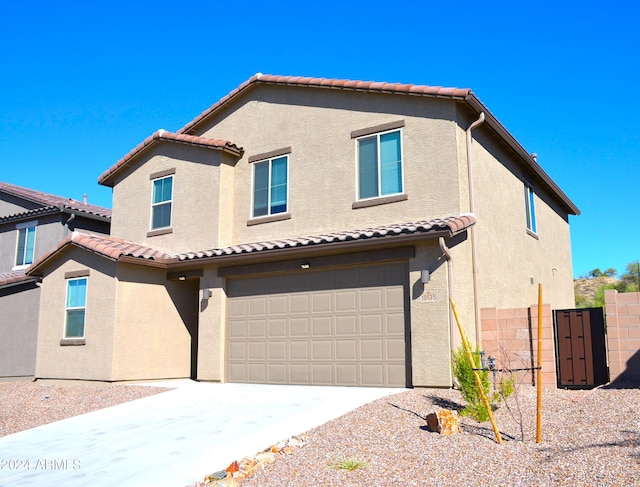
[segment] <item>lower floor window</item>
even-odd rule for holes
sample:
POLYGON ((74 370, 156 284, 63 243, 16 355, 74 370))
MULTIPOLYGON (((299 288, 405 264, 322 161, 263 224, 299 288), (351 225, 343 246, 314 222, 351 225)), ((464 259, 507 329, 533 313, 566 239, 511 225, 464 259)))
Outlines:
POLYGON ((87 278, 79 278, 77 279, 68 279, 67 284, 66 314, 64 338, 80 338, 84 337, 85 316, 86 304, 87 278))

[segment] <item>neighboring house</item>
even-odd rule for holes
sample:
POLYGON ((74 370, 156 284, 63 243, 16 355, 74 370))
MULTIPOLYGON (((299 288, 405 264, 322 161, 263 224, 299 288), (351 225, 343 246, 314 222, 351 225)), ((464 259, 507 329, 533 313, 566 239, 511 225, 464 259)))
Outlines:
POLYGON ((79 229, 97 234, 109 235, 111 213, 108 209, 6 183, 0 181, 0 316, 0 331, 2 338, 0 342, 0 377, 34 376, 40 296, 39 278, 27 275, 25 271, 36 260, 52 250, 74 230, 79 229))
POLYGON ((257 74, 174 134, 160 129, 101 175, 98 182, 113 189, 112 238, 75 232, 55 250, 36 262, 28 274, 43 279, 36 377, 114 381, 179 377, 216 381, 383 386, 451 386, 450 350, 458 343, 448 299, 454 296, 469 338, 480 343, 479 308, 527 307, 537 301, 537 282, 544 282, 546 302, 554 309, 574 306, 568 217, 580 211, 470 90, 410 85, 264 75, 257 74))

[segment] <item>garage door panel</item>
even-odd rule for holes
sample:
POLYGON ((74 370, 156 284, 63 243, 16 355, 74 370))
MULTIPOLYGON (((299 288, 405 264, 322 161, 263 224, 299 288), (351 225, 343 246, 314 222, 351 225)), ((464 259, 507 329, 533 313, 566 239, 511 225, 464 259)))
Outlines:
POLYGON ((360 366, 361 371, 362 381, 362 385, 366 386, 377 387, 385 385, 385 368, 380 364, 364 364, 360 366))
POLYGON ((249 322, 248 333, 249 338, 261 338, 265 339, 267 336, 267 324, 266 320, 262 319, 263 320, 252 320, 249 322))
POLYGON ((286 361, 287 357, 287 341, 269 341, 267 347, 268 345, 268 360, 271 361, 281 360, 282 361, 286 361))
POLYGON ((311 295, 312 301, 312 313, 331 313, 333 310, 333 293, 329 292, 316 292, 311 295))
POLYGON ((265 383, 267 376, 266 370, 267 364, 265 363, 249 363, 247 366, 247 377, 249 382, 256 383, 265 383))
POLYGON ((332 325, 333 321, 331 316, 312 316, 312 333, 315 338, 322 337, 328 337, 332 335, 332 325))
POLYGON ((357 372, 358 364, 336 364, 335 368, 336 374, 336 384, 346 386, 353 386, 358 385, 358 376, 357 372))
POLYGON ((228 312, 227 379, 232 382, 254 382, 302 384, 387 386, 406 386, 405 301, 408 271, 406 264, 379 265, 243 279, 229 279, 227 287, 229 298, 228 312))
POLYGON ((248 380, 246 372, 246 365, 237 363, 230 363, 228 369, 228 380, 231 382, 247 382, 248 380))
POLYGON ((310 347, 308 341, 289 341, 289 359, 292 360, 309 361, 311 357, 310 356, 310 347))
POLYGON ((248 323, 242 319, 237 321, 231 321, 229 328, 229 335, 231 339, 243 339, 248 337, 247 331, 248 329, 248 323))
POLYGON ((279 319, 275 319, 271 318, 268 323, 268 330, 270 338, 283 338, 287 337, 287 318, 279 319))
POLYGON ((405 340, 398 338, 394 339, 389 337, 386 341, 387 350, 386 359, 400 361, 404 360, 405 354, 405 340))
POLYGON ((310 384, 309 364, 289 364, 289 383, 294 384, 310 384))
POLYGON ((249 342, 247 349, 248 357, 246 358, 250 361, 257 361, 264 362, 268 359, 267 354, 267 343, 263 341, 259 341, 255 342, 249 342))
POLYGON ((360 329, 361 335, 367 336, 370 335, 377 335, 382 336, 384 332, 384 328, 383 324, 384 320, 384 314, 368 314, 366 315, 361 315, 360 320, 361 325, 360 329))
POLYGON ((309 314, 309 296, 304 294, 296 294, 289 297, 290 304, 290 308, 289 310, 290 314, 309 314))
POLYGON ((385 305, 386 309, 400 309, 400 310, 404 308, 404 293, 403 289, 399 288, 386 288, 384 290, 386 302, 385 305))
POLYGON ((309 317, 305 317, 301 318, 290 318, 290 337, 309 337, 310 319, 309 317))
POLYGON ((287 295, 280 295, 278 296, 271 296, 269 299, 269 316, 280 315, 288 315, 287 295))
POLYGON ((361 291, 360 292, 360 310, 365 311, 378 310, 382 310, 384 306, 383 303, 383 289, 366 289, 361 291))
POLYGON ((400 364, 391 364, 386 367, 387 375, 387 384, 404 384, 406 381, 406 367, 404 363, 400 364))
POLYGON ((263 316, 267 314, 267 310, 268 298, 264 297, 255 297, 250 299, 249 306, 249 316, 263 316))
POLYGON ((357 315, 347 315, 345 316, 336 316, 335 321, 336 325, 335 334, 337 337, 342 336, 353 336, 357 334, 357 315))
POLYGON ((384 344, 382 339, 359 339, 360 349, 360 354, 359 358, 362 360, 368 360, 383 361, 385 357, 384 356, 384 344))
POLYGON ((335 291, 335 310, 337 313, 348 312, 356 312, 358 308, 357 291, 355 290, 350 290, 346 291, 335 291))
POLYGON ((239 342, 232 342, 229 347, 229 355, 231 360, 246 361, 248 357, 247 356, 247 343, 241 341, 239 342))
POLYGON ((312 343, 312 355, 311 359, 314 361, 331 361, 333 357, 333 342, 330 340, 323 340, 321 341, 316 339, 312 343))
POLYGON ((288 380, 287 373, 287 367, 285 363, 269 363, 268 366, 268 382, 274 384, 287 384, 288 380))
POLYGON ((342 339, 337 341, 335 345, 335 356, 336 360, 351 360, 355 361, 358 359, 357 352, 357 342, 354 338, 353 340, 342 339))
POLYGON ((398 312, 391 312, 386 314, 386 335, 395 335, 404 337, 405 329, 405 320, 404 313, 398 312))

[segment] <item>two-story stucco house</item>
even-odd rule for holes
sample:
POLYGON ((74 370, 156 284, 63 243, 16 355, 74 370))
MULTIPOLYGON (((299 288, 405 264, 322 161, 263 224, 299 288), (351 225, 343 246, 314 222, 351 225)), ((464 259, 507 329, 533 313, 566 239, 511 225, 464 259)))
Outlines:
POLYGON ((27 275, 25 271, 33 262, 52 250, 75 229, 100 234, 109 235, 111 210, 105 208, 6 183, 0 181, 0 336, 0 377, 34 376, 35 367, 37 333, 39 313, 40 289, 38 285, 39 278, 27 275))
POLYGON ((454 296, 470 339, 480 341, 479 308, 528 306, 536 301, 536 283, 545 282, 546 300, 554 309, 574 306, 568 215, 580 214, 574 204, 469 89, 264 75, 258 73, 175 133, 159 130, 101 175, 98 182, 113 189, 112 238, 76 232, 28 272, 43 279, 36 377, 111 381, 179 377, 216 381, 384 386, 451 386, 450 352, 457 339, 448 299, 454 296))

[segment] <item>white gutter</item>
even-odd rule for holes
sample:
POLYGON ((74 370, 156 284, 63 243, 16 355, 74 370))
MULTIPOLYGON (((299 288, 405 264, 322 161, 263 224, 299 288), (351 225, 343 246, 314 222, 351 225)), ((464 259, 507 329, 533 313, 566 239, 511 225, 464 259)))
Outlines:
MULTIPOLYGON (((472 249, 472 277, 474 301, 475 328, 476 344, 477 349, 481 350, 482 337, 481 337, 480 314, 479 292, 478 287, 477 254, 477 242, 475 232, 475 225, 469 229, 472 249)), ((469 200, 470 212, 476 215, 475 200, 475 194, 473 180, 472 140, 472 130, 482 124, 485 120, 485 113, 481 112, 479 118, 469 126, 466 132, 467 163, 468 171, 469 200)))

